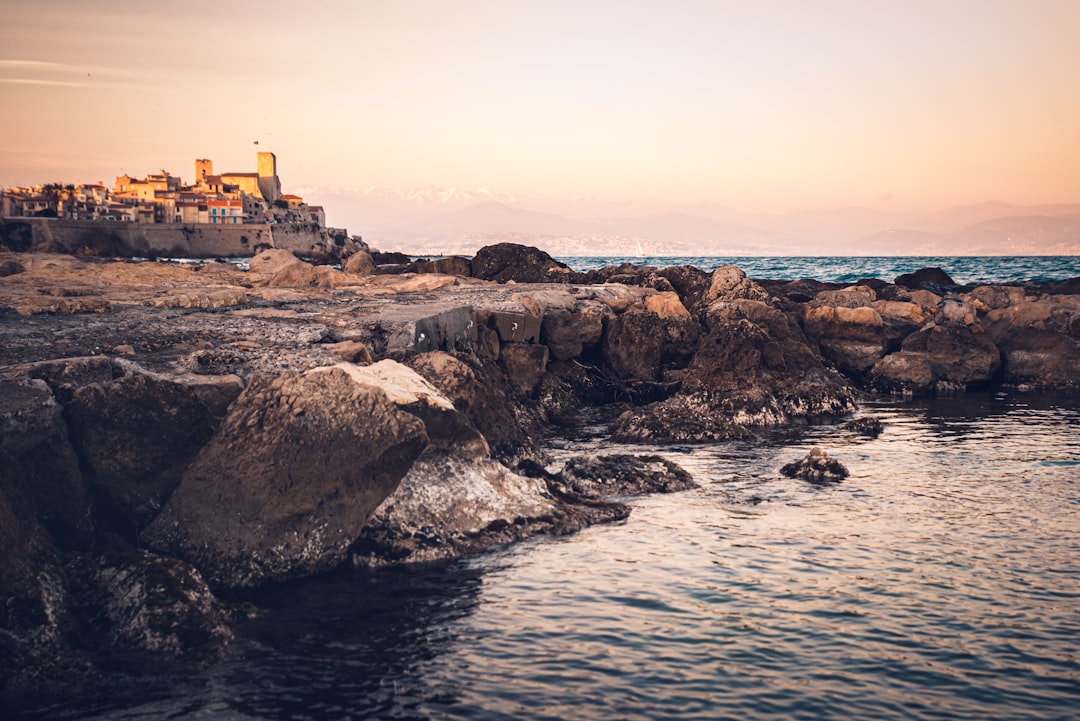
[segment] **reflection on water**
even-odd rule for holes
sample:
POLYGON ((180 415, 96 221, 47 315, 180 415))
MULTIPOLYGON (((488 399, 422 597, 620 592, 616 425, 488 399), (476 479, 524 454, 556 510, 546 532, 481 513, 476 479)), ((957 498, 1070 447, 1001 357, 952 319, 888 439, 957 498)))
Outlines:
MULTIPOLYGON (((197 677, 148 688, 144 681, 122 684, 94 706, 49 709, 48 717, 130 719, 360 719, 364 718, 577 719, 739 718, 1072 719, 1080 699, 1080 410, 1075 399, 1013 394, 944 398, 903 407, 870 408, 887 424, 879 439, 858 436, 833 425, 805 427, 799 434, 712 446, 657 449, 697 475, 699 490, 635 500, 630 520, 559 539, 536 539, 487 556, 426 571, 367 575, 346 573, 267 591, 252 599, 266 613, 243 625, 228 662, 197 677), (776 469, 820 444, 852 471, 847 481, 823 488, 779 476, 776 469)), ((623 450, 587 437, 554 443, 556 454, 623 450)))

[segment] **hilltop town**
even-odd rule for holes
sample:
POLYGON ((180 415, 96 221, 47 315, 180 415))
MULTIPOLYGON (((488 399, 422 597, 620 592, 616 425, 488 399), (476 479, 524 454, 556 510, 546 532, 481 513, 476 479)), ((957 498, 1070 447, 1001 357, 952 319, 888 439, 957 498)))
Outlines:
POLYGON ((194 182, 190 184, 164 170, 139 179, 126 174, 116 178, 114 186, 111 190, 102 183, 64 184, 56 183, 0 190, 0 217, 52 218, 149 224, 201 224, 224 225, 291 223, 315 224, 321 229, 326 227, 324 207, 306 204, 300 196, 282 193, 275 153, 257 152, 257 172, 231 172, 215 174, 212 159, 194 160, 194 182))

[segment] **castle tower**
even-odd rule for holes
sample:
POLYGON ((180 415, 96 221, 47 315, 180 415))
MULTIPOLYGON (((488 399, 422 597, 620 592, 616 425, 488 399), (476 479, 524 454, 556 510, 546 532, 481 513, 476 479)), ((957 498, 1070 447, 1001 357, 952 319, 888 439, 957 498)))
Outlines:
POLYGON ((276 156, 271 152, 259 152, 257 167, 259 189, 263 197, 269 204, 281 198, 281 185, 276 173, 276 156))
POLYGON ((213 165, 211 159, 195 159, 195 171, 194 184, 198 185, 204 183, 208 177, 213 175, 213 165))

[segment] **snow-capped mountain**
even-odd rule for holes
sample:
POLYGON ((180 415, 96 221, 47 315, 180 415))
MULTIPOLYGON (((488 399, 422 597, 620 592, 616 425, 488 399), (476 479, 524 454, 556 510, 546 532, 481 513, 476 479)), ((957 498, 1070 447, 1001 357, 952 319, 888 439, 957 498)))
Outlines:
POLYGON ((670 203, 651 201, 606 201, 584 198, 562 200, 525 197, 484 188, 472 190, 423 186, 405 190, 376 187, 347 191, 306 188, 302 191, 307 202, 324 205, 330 226, 345 227, 377 248, 420 254, 458 253, 471 254, 484 245, 505 240, 535 245, 555 255, 625 255, 640 241, 649 255, 703 255, 726 256, 777 255, 1080 254, 1080 204, 1020 206, 997 202, 948 208, 935 213, 907 214, 860 207, 780 213, 745 213, 712 202, 670 203))

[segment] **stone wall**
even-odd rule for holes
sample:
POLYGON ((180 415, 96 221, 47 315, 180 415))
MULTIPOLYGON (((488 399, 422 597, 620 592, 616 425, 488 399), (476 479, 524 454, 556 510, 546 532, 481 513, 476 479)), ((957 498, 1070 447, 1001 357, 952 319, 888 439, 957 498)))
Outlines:
POLYGON ((267 248, 283 248, 305 256, 339 256, 347 238, 345 231, 329 232, 313 223, 291 224, 253 224, 230 226, 219 226, 207 224, 138 224, 134 223, 36 218, 0 218, 0 247, 19 252, 32 251, 115 257, 177 257, 200 258, 227 257, 250 257, 267 248))

